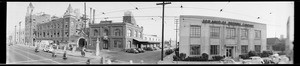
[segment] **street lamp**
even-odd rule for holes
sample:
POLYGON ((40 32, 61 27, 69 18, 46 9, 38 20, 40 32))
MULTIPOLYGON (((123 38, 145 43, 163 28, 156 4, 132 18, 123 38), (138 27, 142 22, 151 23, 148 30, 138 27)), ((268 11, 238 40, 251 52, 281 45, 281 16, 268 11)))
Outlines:
POLYGON ((167 4, 171 4, 171 2, 166 2, 166 4, 163 0, 163 3, 158 3, 155 5, 162 5, 163 6, 162 13, 162 44, 161 57, 162 62, 163 60, 163 56, 164 52, 163 54, 164 46, 164 6, 167 4))

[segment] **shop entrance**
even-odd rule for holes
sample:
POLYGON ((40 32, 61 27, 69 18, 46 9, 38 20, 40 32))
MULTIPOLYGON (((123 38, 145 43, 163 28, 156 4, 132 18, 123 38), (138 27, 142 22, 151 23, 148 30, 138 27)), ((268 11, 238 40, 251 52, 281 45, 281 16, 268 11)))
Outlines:
POLYGON ((232 59, 233 55, 233 48, 234 50, 233 46, 227 46, 226 49, 226 57, 231 57, 232 59))

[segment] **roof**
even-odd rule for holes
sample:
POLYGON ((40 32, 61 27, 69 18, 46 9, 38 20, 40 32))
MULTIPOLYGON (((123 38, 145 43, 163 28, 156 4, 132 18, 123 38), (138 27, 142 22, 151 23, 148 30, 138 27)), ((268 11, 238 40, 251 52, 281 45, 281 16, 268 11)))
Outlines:
POLYGON ((278 43, 279 42, 281 41, 277 38, 267 38, 267 44, 275 44, 277 40, 278 43))

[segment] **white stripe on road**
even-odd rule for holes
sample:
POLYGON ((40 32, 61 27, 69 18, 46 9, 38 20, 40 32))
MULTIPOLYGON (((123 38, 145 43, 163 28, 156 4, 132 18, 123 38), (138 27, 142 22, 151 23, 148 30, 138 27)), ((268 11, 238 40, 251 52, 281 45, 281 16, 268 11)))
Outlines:
MULTIPOLYGON (((40 60, 36 60, 26 61, 22 61, 16 62, 14 63, 18 63, 31 62, 40 61, 51 60, 55 60, 53 59, 44 59, 40 60)), ((60 58, 54 58, 57 59, 62 59, 60 58)))
POLYGON ((24 55, 14 51, 12 51, 12 52, 20 55, 29 59, 30 60, 34 60, 24 55))
MULTIPOLYGON (((42 58, 46 58, 38 55, 32 54, 28 52, 25 52, 25 53, 36 56, 42 58)), ((51 60, 49 60, 58 64, 62 64, 56 61, 51 60)), ((18 50, 20 49, 15 49, 18 50)), ((21 49, 20 51, 22 51, 21 49)))

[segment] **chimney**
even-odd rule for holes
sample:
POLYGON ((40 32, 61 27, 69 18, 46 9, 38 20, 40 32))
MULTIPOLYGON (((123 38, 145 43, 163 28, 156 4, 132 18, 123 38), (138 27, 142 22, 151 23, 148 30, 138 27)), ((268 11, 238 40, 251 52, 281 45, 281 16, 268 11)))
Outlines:
POLYGON ((93 9, 93 25, 95 21, 95 9, 93 9))
POLYGON ((123 22, 127 23, 131 23, 131 12, 130 11, 126 11, 124 14, 123 18, 123 22))

